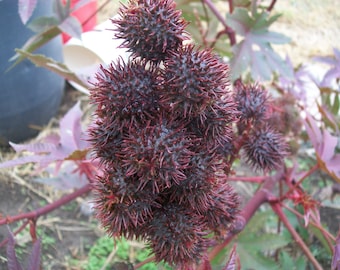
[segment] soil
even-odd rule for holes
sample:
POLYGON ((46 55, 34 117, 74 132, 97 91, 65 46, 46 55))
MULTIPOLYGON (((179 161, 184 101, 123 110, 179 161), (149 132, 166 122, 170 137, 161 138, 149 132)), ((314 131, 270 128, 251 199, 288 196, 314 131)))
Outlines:
MULTIPOLYGON (((340 34, 340 10, 335 7, 334 1, 326 0, 321 3, 317 0, 292 0, 288 1, 278 1, 276 9, 284 14, 273 30, 284 33, 292 38, 293 43, 279 48, 282 54, 288 53, 296 64, 307 61, 312 56, 316 54, 326 55, 332 53, 332 48, 338 45, 340 34)), ((56 210, 38 220, 45 239, 53 239, 51 243, 44 244, 44 262, 43 269, 82 269, 78 266, 70 266, 71 257, 80 261, 86 260, 89 248, 99 236, 103 235, 103 231, 99 227, 97 222, 92 215, 88 215, 80 210, 82 204, 91 197, 85 197, 67 206, 56 210)), ((0 216, 9 216, 35 209, 60 197, 61 193, 43 185, 31 182, 30 168, 20 170, 0 171, 0 216)), ((58 116, 59 118, 78 100, 84 97, 68 85, 65 90, 65 96, 58 116)), ((103 22, 117 13, 118 1, 98 0, 98 6, 108 2, 98 15, 98 23, 103 22)), ((336 209, 326 209, 322 215, 323 221, 331 225, 333 233, 337 230, 340 219, 340 211, 336 209)), ((30 246, 29 233, 21 233, 17 245, 23 250, 22 259, 26 257, 30 246)), ((0 247, 0 269, 7 269, 5 260, 7 251, 0 247)), ((15 155, 8 149, 1 149, 0 158, 9 159, 15 155)), ((8 234, 8 229, 4 226, 0 226, 0 243, 8 234)), ((18 224, 9 226, 12 231, 18 228, 18 224)))

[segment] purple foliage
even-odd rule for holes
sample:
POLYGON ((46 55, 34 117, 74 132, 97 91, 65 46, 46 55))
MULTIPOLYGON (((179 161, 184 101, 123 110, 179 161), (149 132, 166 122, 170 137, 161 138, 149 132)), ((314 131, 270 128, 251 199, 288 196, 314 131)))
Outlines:
POLYGON ((336 149, 338 142, 338 137, 331 135, 329 131, 326 129, 321 130, 317 123, 308 113, 305 121, 304 119, 304 124, 309 137, 316 152, 320 167, 331 175, 335 180, 340 180, 340 154, 336 153, 336 149))
POLYGON ((35 270, 40 269, 41 259, 41 243, 40 239, 39 239, 34 242, 31 253, 29 256, 28 261, 27 270, 35 270))
POLYGON ((13 233, 9 230, 8 240, 7 247, 7 262, 8 270, 21 270, 23 269, 17 258, 15 250, 15 239, 13 233))
POLYGON ((18 5, 18 10, 21 20, 23 23, 25 25, 32 15, 35 8, 37 4, 37 0, 19 0, 18 5))
POLYGON ((236 250, 236 246, 235 244, 230 252, 228 261, 226 265, 223 269, 224 270, 234 270, 238 269, 236 267, 236 263, 238 258, 236 250))
POLYGON ((340 270, 340 233, 339 231, 337 238, 336 237, 336 242, 334 247, 334 251, 331 265, 331 269, 334 270, 340 270))
POLYGON ((80 109, 80 104, 79 102, 60 120, 60 135, 53 135, 45 138, 45 142, 41 142, 30 144, 18 144, 10 143, 16 152, 21 152, 25 151, 33 153, 33 155, 21 157, 20 158, 4 162, 0 164, 0 168, 4 168, 24 164, 31 162, 38 163, 41 168, 45 168, 51 163, 56 161, 61 162, 69 157, 77 151, 85 151, 88 147, 88 143, 86 140, 86 136, 81 127, 81 119, 82 113, 80 109))
POLYGON ((340 90, 340 86, 339 82, 340 78, 340 50, 334 47, 333 52, 334 52, 334 56, 322 57, 314 57, 313 60, 326 64, 330 66, 330 68, 326 73, 321 81, 319 85, 322 87, 331 87, 331 89, 334 85, 339 92, 340 90))

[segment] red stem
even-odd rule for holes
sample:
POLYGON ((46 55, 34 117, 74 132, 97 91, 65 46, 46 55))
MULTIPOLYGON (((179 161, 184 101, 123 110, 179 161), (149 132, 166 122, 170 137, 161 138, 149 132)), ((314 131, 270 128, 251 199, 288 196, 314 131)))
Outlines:
POLYGON ((236 37, 235 33, 227 24, 224 18, 220 12, 219 12, 215 6, 211 1, 212 0, 203 0, 203 1, 210 9, 214 14, 219 21, 221 22, 225 29, 230 41, 230 45, 233 46, 235 43, 236 45, 236 37))
POLYGON ((273 9, 275 5, 277 0, 272 0, 272 1, 268 8, 267 9, 268 12, 272 11, 272 9, 273 9))
POLYGON ((92 185, 88 184, 83 187, 77 190, 70 194, 64 196, 58 200, 52 203, 38 209, 28 212, 16 215, 17 216, 9 216, 4 218, 0 220, 0 225, 8 224, 24 219, 35 219, 52 211, 60 207, 61 206, 66 204, 78 197, 89 192, 91 190, 91 186, 92 185))
POLYGON ((229 8, 229 13, 231 14, 233 11, 234 10, 233 5, 233 0, 228 0, 229 8))
POLYGON ((304 180, 312 174, 319 169, 319 165, 317 164, 316 164, 299 179, 293 186, 294 187, 290 187, 290 188, 280 199, 280 201, 282 201, 287 198, 289 194, 293 192, 304 180))
MULTIPOLYGON (((330 250, 334 249, 333 248, 333 244, 332 241, 334 242, 336 241, 335 237, 319 224, 316 223, 310 220, 309 219, 309 224, 313 226, 321 231, 323 235, 326 240, 330 250)), ((297 211, 293 209, 286 205, 282 204, 282 207, 286 208, 288 210, 294 214, 299 218, 303 220, 304 218, 304 216, 297 211)))
POLYGON ((306 256, 310 261, 313 265, 316 270, 323 270, 322 266, 321 266, 312 254, 311 252, 300 236, 293 227, 284 213, 280 204, 278 203, 272 203, 271 206, 273 210, 278 216, 280 220, 281 220, 288 230, 297 244, 298 244, 306 256))
MULTIPOLYGON (((275 183, 279 181, 283 175, 283 171, 281 171, 272 177, 267 177, 262 186, 254 195, 248 202, 242 211, 239 218, 239 222, 241 222, 244 228, 251 218, 262 204, 269 201, 271 196, 271 192, 275 185, 275 183)), ((220 253, 222 249, 226 247, 229 243, 237 234, 235 233, 230 233, 224 241, 224 242, 212 248, 208 255, 208 259, 211 261, 214 258, 220 253)), ((202 265, 197 270, 203 270, 202 265)))
MULTIPOLYGON (((26 228, 29 223, 29 220, 27 220, 14 232, 13 233, 14 236, 19 233, 26 228)), ((5 238, 0 244, 0 248, 4 246, 8 243, 9 239, 7 238, 5 238)))
POLYGON ((264 182, 267 177, 263 176, 253 177, 239 176, 235 176, 233 177, 228 177, 228 180, 231 181, 239 181, 243 182, 256 183, 260 184, 264 182))

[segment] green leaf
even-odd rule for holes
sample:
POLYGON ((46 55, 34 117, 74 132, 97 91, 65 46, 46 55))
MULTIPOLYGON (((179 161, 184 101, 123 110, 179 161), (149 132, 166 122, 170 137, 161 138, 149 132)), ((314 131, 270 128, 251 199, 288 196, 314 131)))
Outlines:
POLYGON ((311 225, 308 225, 309 228, 313 234, 320 242, 324 248, 324 251, 322 252, 326 252, 330 255, 332 254, 332 250, 330 248, 326 239, 321 231, 317 228, 311 225))
POLYGON ((270 31, 269 30, 270 25, 277 20, 280 15, 269 17, 269 14, 265 11, 252 15, 246 8, 235 8, 234 12, 227 16, 227 23, 237 34, 242 36, 243 38, 240 42, 234 45, 232 49, 234 55, 231 60, 232 79, 234 80, 242 75, 246 70, 250 69, 251 77, 255 80, 270 80, 275 72, 283 75, 287 77, 292 77, 293 75, 287 64, 272 48, 271 44, 284 44, 290 41, 290 39, 282 34, 270 31))
POLYGON ((276 262, 273 260, 265 257, 261 254, 257 254, 253 252, 250 251, 246 246, 238 244, 237 249, 237 253, 240 259, 241 265, 241 269, 244 270, 252 269, 271 270, 278 269, 276 262))
POLYGON ((262 252, 271 251, 285 246, 290 243, 290 239, 285 237, 285 236, 277 234, 263 233, 265 234, 257 235, 243 236, 239 239, 238 243, 241 243, 245 245, 250 249, 255 252, 258 251, 262 252))
POLYGON ((42 17, 39 17, 30 22, 27 26, 30 29, 34 32, 39 33, 39 32, 43 32, 47 29, 58 25, 58 20, 54 17, 40 16, 42 17))
MULTIPOLYGON (((49 28, 44 31, 33 36, 29 39, 26 42, 20 50, 21 51, 25 51, 29 53, 33 52, 34 51, 42 46, 51 40, 59 34, 61 33, 60 29, 58 27, 54 26, 49 28)), ((10 61, 14 61, 15 60, 14 64, 9 68, 9 70, 11 69, 22 61, 26 58, 23 54, 16 53, 10 60, 10 61)))
POLYGON ((294 262, 290 255, 286 252, 285 251, 281 251, 280 253, 280 257, 281 267, 282 270, 290 270, 294 269, 294 262))
POLYGON ((268 211, 264 211, 256 214, 250 221, 245 230, 240 233, 237 239, 237 252, 240 258, 241 264, 242 269, 278 269, 277 264, 272 258, 264 256, 269 252, 271 253, 278 249, 283 247, 290 243, 291 238, 282 234, 266 233, 266 225, 271 222, 272 212, 268 211))
POLYGON ((47 68, 47 69, 56 73, 68 80, 74 81, 76 83, 86 88, 88 88, 88 86, 76 76, 73 72, 69 70, 67 66, 61 63, 59 63, 50 58, 47 57, 43 55, 36 55, 29 53, 29 52, 17 49, 16 51, 17 53, 25 58, 27 58, 31 61, 37 66, 47 68))

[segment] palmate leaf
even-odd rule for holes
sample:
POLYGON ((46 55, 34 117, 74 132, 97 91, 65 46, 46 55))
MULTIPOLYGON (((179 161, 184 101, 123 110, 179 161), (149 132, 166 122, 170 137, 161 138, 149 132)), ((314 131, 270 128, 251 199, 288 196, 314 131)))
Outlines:
POLYGON ((232 79, 235 79, 241 76, 243 72, 250 68, 250 73, 252 78, 257 81, 269 80, 274 72, 285 75, 287 77, 293 76, 287 64, 272 48, 271 44, 284 44, 290 41, 290 39, 282 34, 270 31, 269 28, 272 23, 278 19, 279 15, 271 16, 270 18, 268 13, 264 11, 253 15, 245 8, 235 8, 234 12, 227 16, 227 23, 237 34, 243 37, 243 39, 232 47, 233 55, 231 61, 232 79))
POLYGON ((245 230, 240 233, 237 240, 237 246, 236 251, 241 265, 241 269, 259 269, 263 270, 270 269, 278 269, 277 264, 272 258, 265 256, 265 253, 270 252, 271 253, 278 249, 283 247, 290 243, 291 241, 290 237, 282 234, 278 234, 270 233, 263 232, 263 228, 265 221, 269 219, 271 213, 268 211, 264 212, 261 212, 255 215, 249 223, 245 230))
POLYGON ((307 117, 303 122, 310 140, 315 150, 318 164, 321 170, 325 172, 335 180, 335 181, 340 182, 340 154, 336 152, 337 145, 340 138, 332 135, 327 129, 321 130, 312 116, 307 113, 307 117))
POLYGON ((340 50, 335 48, 333 49, 334 55, 335 56, 318 57, 314 57, 313 60, 326 64, 330 65, 330 69, 327 71, 322 80, 319 84, 319 86, 323 87, 327 87, 334 88, 338 91, 340 91, 340 85, 337 81, 340 77, 340 50))
POLYGON ((34 153, 33 155, 21 157, 17 159, 7 161, 0 164, 0 168, 4 168, 32 162, 39 164, 41 168, 46 168, 51 162, 63 162, 64 160, 75 159, 80 160, 85 162, 86 155, 89 144, 86 140, 85 135, 82 129, 80 121, 82 113, 79 102, 60 120, 60 134, 56 136, 51 136, 46 138, 45 142, 41 142, 30 144, 19 144, 9 143, 17 152, 25 151, 34 153))

